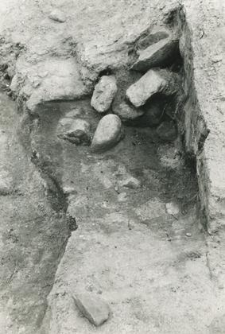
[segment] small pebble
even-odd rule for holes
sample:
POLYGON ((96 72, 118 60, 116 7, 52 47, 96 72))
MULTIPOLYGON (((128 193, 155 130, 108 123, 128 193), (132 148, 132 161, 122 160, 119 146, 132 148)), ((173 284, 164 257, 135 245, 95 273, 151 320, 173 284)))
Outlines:
POLYGON ((119 194, 118 197, 118 202, 125 202, 127 200, 127 196, 126 192, 123 192, 119 194))
POLYGON ((179 213, 179 208, 177 204, 172 202, 168 203, 166 203, 166 209, 168 214, 173 215, 178 215, 179 213))
POLYGON ((190 233, 186 233, 187 238, 188 237, 191 237, 193 235, 190 233))
POLYGON ((54 21, 61 23, 65 22, 66 21, 66 17, 64 13, 60 10, 59 9, 55 9, 49 14, 49 18, 54 21))
POLYGON ((131 176, 132 177, 129 177, 125 180, 120 183, 121 186, 124 187, 128 188, 133 189, 139 188, 141 186, 141 182, 137 179, 131 176))

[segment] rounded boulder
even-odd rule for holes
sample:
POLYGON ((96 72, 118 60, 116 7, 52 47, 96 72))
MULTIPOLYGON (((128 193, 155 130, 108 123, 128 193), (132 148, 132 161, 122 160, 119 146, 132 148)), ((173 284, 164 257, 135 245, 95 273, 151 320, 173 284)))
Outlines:
POLYGON ((112 114, 108 114, 101 119, 98 125, 93 138, 91 146, 91 150, 94 152, 102 152, 107 150, 111 148, 117 144, 122 138, 123 137, 123 133, 122 124, 120 118, 116 115, 112 114))

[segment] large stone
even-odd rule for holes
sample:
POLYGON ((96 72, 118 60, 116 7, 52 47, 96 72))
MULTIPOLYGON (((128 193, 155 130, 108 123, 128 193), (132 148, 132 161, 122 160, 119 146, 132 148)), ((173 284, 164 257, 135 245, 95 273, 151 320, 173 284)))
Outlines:
POLYGON ((180 85, 180 79, 178 74, 165 70, 150 70, 146 73, 135 83, 129 87, 126 93, 126 96, 135 107, 139 107, 145 104, 150 98, 156 94, 161 93, 166 96, 170 96, 175 94, 179 91, 180 85))
POLYGON ((113 105, 113 112, 120 117, 122 121, 130 121, 134 120, 138 118, 144 114, 144 111, 140 109, 137 109, 123 101, 118 105, 114 107, 113 105))
POLYGON ((179 44, 177 39, 167 38, 168 39, 163 39, 143 50, 139 51, 139 57, 138 59, 131 68, 135 70, 141 71, 145 71, 148 70, 153 67, 161 67, 169 64, 174 58, 179 49, 179 44))
POLYGON ((65 22, 66 21, 66 17, 64 13, 63 11, 62 13, 62 11, 58 9, 54 9, 49 15, 49 18, 54 21, 61 23, 65 22))
POLYGON ((104 151, 114 146, 119 142, 123 135, 121 119, 118 116, 113 114, 109 114, 109 115, 104 116, 100 121, 97 128, 93 138, 91 148, 93 152, 97 152, 104 151))
POLYGON ((114 76, 102 76, 99 82, 98 83, 95 87, 93 95, 91 101, 91 106, 97 111, 101 113, 108 111, 110 107, 117 92, 117 87, 116 80, 114 76))
POLYGON ((172 120, 170 121, 165 121, 160 124, 156 131, 159 137, 164 141, 169 141, 167 142, 174 141, 177 137, 177 128, 174 122, 172 120))
POLYGON ((82 82, 79 71, 79 66, 73 58, 61 59, 53 56, 37 63, 30 63, 22 57, 19 63, 18 73, 13 79, 11 85, 11 89, 16 96, 19 93, 21 97, 24 96, 27 101, 27 107, 31 113, 35 112, 38 105, 46 102, 58 100, 72 100, 79 99, 87 94, 87 89, 82 82), (21 90, 21 79, 24 84, 23 88, 21 90))
POLYGON ((79 310, 91 323, 97 327, 102 325, 103 323, 107 321, 110 315, 110 309, 108 305, 105 301, 98 297, 90 294, 82 293, 84 294, 77 294, 73 296, 75 303, 79 310))
POLYGON ((90 142, 90 125, 86 120, 80 119, 63 118, 60 122, 57 130, 58 132, 58 136, 63 139, 67 140, 77 145, 82 145, 80 144, 88 145, 90 142))
POLYGON ((126 93, 126 96, 135 107, 139 107, 145 104, 148 99, 155 94, 160 92, 166 87, 167 83, 167 81, 156 71, 150 70, 135 83, 129 87, 126 93))

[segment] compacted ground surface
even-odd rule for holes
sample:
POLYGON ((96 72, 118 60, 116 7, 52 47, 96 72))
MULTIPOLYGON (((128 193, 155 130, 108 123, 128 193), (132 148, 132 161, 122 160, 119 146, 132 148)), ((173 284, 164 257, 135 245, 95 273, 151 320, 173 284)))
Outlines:
MULTIPOLYGON (((78 147, 57 137, 56 131, 58 122, 66 112, 82 106, 94 127, 99 117, 91 109, 87 101, 71 103, 55 103, 40 108, 41 122, 33 137, 33 147, 39 154, 39 163, 35 165, 41 174, 46 169, 64 191, 67 201, 69 214, 76 218, 78 228, 72 233, 55 277, 55 272, 69 235, 65 219, 58 203, 60 213, 55 212, 58 200, 44 193, 43 183, 19 144, 15 142, 14 121, 17 117, 14 104, 5 96, 1 94, 2 106, 3 133, 7 142, 14 143, 5 156, 6 161, 15 161, 19 156, 22 162, 19 166, 12 165, 11 175, 19 190, 12 195, 1 197, 3 211, 1 215, 2 254, 1 281, 2 308, 1 325, 5 333, 53 333, 118 333, 215 333, 212 323, 214 317, 224 314, 223 294, 221 288, 213 278, 208 261, 208 250, 197 213, 198 199, 198 189, 192 167, 187 165, 178 142, 168 144, 158 141, 154 130, 150 128, 125 127, 125 138, 117 146, 106 153, 98 155, 90 153, 89 147, 78 147), (100 296, 107 301, 111 309, 110 319, 102 327, 95 329, 76 309, 72 296, 79 292, 86 292, 100 296), (133 177, 141 183, 123 186, 124 182, 133 177), (46 297, 54 286, 48 298, 48 311, 46 297), (53 113, 55 121, 51 122, 53 113), (50 201, 48 205, 46 195, 50 201)), ((25 134, 19 136, 23 142, 29 137, 25 134)))
POLYGON ((168 144, 160 142, 152 128, 125 127, 125 138, 114 148, 103 154, 92 154, 89 147, 78 147, 66 141, 56 138, 56 129, 57 121, 68 112, 80 107, 93 126, 99 118, 86 101, 71 103, 56 103, 39 110, 42 121, 36 134, 35 148, 39 153, 44 146, 44 155, 49 157, 58 172, 56 176, 63 189, 68 192, 68 212, 76 218, 78 227, 69 240, 64 257, 58 268, 54 287, 49 298, 51 311, 49 333, 88 333, 97 331, 101 333, 190 333, 210 333, 210 325, 217 312, 223 312, 222 299, 218 298, 220 294, 219 286, 214 283, 208 262, 207 248, 203 231, 198 216, 198 188, 191 164, 187 165, 178 142, 168 144), (102 327, 97 330, 83 318, 75 307, 72 296, 80 292, 87 292, 103 297, 109 304, 112 311, 111 319, 102 327), (141 185, 123 186, 124 182, 132 177, 136 178, 141 185), (170 212, 170 204, 175 205, 170 212), (52 123, 53 115, 56 121, 52 123))

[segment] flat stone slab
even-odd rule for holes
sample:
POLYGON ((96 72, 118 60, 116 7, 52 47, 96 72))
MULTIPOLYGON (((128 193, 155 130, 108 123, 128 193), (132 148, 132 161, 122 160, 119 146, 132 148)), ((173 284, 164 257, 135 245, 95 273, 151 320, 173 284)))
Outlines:
POLYGON ((24 59, 20 61, 18 68, 18 72, 14 77, 11 84, 11 88, 15 95, 20 91, 21 96, 28 96, 27 106, 30 112, 35 112, 37 106, 42 103, 57 100, 71 100, 78 99, 87 94, 87 89, 83 83, 79 72, 78 65, 73 58, 64 59, 60 59, 56 57, 52 57, 34 64, 29 63, 24 59), (20 77, 24 78, 25 83, 22 89, 20 90, 20 77))
POLYGON ((178 52, 179 44, 177 39, 167 38, 161 40, 145 49, 139 51, 139 57, 138 59, 131 68, 135 70, 142 71, 148 70, 153 67, 158 67, 166 65, 174 55, 178 52))
POLYGON ((145 35, 140 37, 136 43, 136 48, 137 46, 138 52, 136 53, 140 54, 140 50, 142 50, 148 48, 149 46, 154 44, 160 41, 160 40, 168 38, 170 36, 170 32, 167 30, 162 29, 158 30, 158 28, 154 29, 154 27, 150 34, 150 32, 145 35))
POLYGON ((167 81, 162 77, 158 71, 149 70, 146 74, 141 77, 138 81, 129 87, 126 93, 126 96, 135 107, 139 107, 145 104, 148 99, 155 94, 161 92, 167 85, 167 81))
POLYGON ((102 299, 98 297, 91 294, 85 293, 81 294, 77 294, 73 297, 76 305, 80 311, 91 323, 97 327, 101 326, 103 323, 107 321, 110 315, 110 309, 107 303, 102 299))
POLYGON ((95 87, 93 95, 91 101, 91 105, 94 109, 100 113, 106 112, 110 107, 117 92, 117 88, 116 79, 114 76, 102 76, 99 82, 98 83, 95 87))

